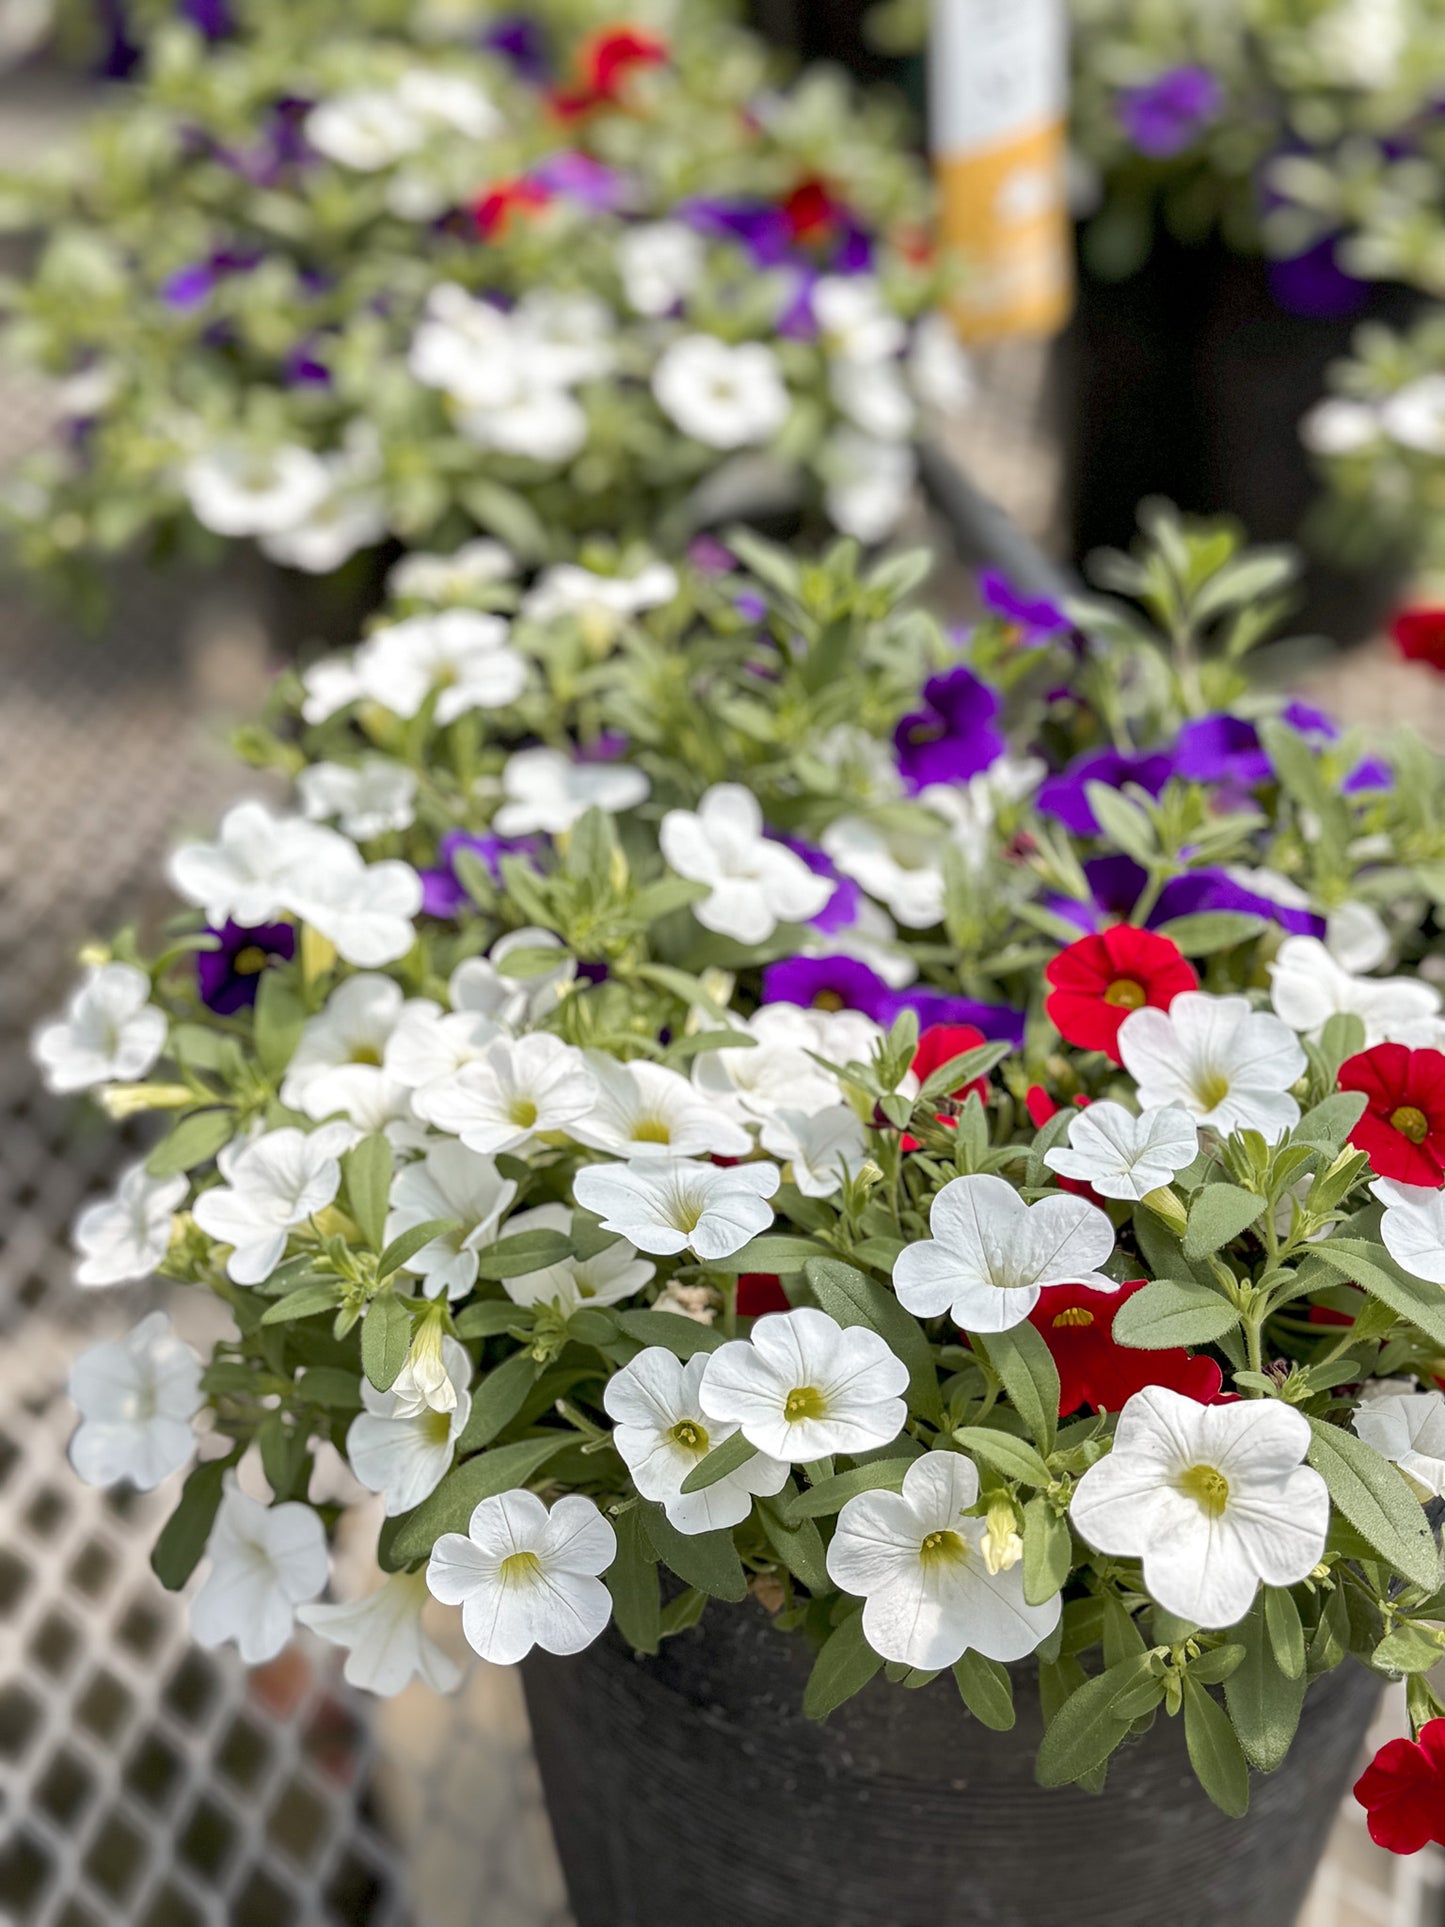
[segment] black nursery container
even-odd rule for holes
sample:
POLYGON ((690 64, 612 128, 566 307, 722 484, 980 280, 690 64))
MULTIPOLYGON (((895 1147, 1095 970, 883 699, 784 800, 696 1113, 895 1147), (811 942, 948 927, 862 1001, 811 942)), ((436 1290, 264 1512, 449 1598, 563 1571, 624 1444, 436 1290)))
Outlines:
POLYGON ((1352 1661, 1311 1687, 1296 1741, 1282 1769, 1253 1781, 1249 1816, 1233 1822, 1211 1805, 1190 1773, 1180 1721, 1164 1719, 1112 1758, 1104 1794, 1038 1788, 1032 1769, 1041 1726, 1034 1667, 1013 1668, 1018 1724, 1006 1734, 987 1730, 967 1713, 948 1675, 912 1692, 877 1679, 818 1727, 800 1713, 812 1652, 802 1636, 777 1631, 759 1607, 711 1605, 699 1626, 666 1642, 656 1658, 634 1658, 614 1630, 569 1661, 534 1655, 521 1669, 545 1792, 577 1927, 955 1927, 974 1922, 1023 1927, 1287 1927, 1301 1905, 1378 1701, 1381 1683, 1352 1661))
POLYGON ((1362 309, 1347 316, 1315 317, 1286 312, 1274 298, 1267 264, 1212 244, 1190 248, 1160 236, 1144 269, 1123 281, 1107 281, 1081 265, 1076 316, 1064 345, 1064 404, 1074 551, 1081 558, 1100 546, 1126 547, 1137 530, 1135 510, 1142 497, 1162 494, 1189 512, 1232 514, 1255 542, 1302 541, 1306 552, 1305 605, 1292 627, 1352 643, 1375 632, 1398 599, 1406 573, 1401 558, 1385 556, 1358 570, 1332 563, 1310 526, 1320 487, 1299 437, 1299 420, 1325 393, 1328 364, 1348 353, 1354 331, 1367 318, 1407 323, 1419 299, 1404 288, 1378 287, 1362 309))

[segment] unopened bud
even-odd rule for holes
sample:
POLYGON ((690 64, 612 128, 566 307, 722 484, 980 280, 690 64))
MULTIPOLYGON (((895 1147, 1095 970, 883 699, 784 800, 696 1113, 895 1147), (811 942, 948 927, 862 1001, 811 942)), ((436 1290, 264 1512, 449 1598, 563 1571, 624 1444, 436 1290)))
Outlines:
POLYGON ((111 1084, 97 1092, 98 1101, 108 1116, 115 1120, 121 1120, 151 1111, 182 1108, 195 1101, 195 1093, 189 1086, 177 1084, 111 1084))
POLYGON ((1017 1565, 1023 1557, 1023 1545, 1018 1530, 1018 1518, 1011 1501, 1006 1495, 998 1494, 990 1500, 987 1511, 987 1530, 981 1544, 985 1565, 990 1574, 996 1575, 1017 1565))
POLYGON ((1153 1189, 1145 1195, 1142 1201, 1147 1208, 1167 1225, 1178 1236, 1182 1237, 1187 1228, 1187 1215, 1182 1202, 1170 1188, 1166 1186, 1153 1189))

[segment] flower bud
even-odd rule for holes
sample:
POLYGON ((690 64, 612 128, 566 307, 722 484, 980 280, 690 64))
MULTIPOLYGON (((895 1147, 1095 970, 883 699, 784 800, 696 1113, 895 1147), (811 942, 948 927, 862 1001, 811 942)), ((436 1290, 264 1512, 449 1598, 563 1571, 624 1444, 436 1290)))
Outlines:
POLYGON ((1006 1494, 999 1493, 990 1498, 987 1511, 987 1530, 981 1546, 986 1567, 990 1574, 996 1575, 1017 1565, 1023 1556, 1023 1545, 1018 1529, 1018 1518, 1011 1501, 1006 1494))
POLYGON ((113 1084, 103 1087, 97 1094, 99 1103, 109 1117, 118 1121, 150 1111, 181 1108, 193 1102, 196 1094, 189 1086, 177 1084, 113 1084))

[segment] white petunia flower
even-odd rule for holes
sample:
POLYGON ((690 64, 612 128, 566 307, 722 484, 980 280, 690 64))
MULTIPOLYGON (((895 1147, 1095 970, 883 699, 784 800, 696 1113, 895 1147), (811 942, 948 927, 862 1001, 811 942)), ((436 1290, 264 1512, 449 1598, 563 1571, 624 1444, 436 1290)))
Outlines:
POLYGON ((914 326, 908 357, 909 378, 920 402, 927 409, 944 414, 956 413, 971 401, 976 391, 973 369, 953 324, 946 314, 935 310, 924 314, 914 326))
POLYGON ((465 601, 478 592, 515 576, 518 563, 510 550, 493 538, 479 537, 463 545, 450 556, 420 551, 403 556, 390 570, 386 585, 390 595, 399 600, 417 600, 443 605, 465 601))
POLYGON ((1330 1017, 1339 1014, 1356 1014, 1365 1025, 1365 1049, 1375 1046, 1400 1027, 1432 1018, 1440 1007, 1440 994, 1425 982, 1401 977, 1385 979, 1355 976, 1337 962, 1323 942, 1311 936, 1287 936, 1270 966, 1271 1000, 1278 1016, 1296 1032, 1316 1037, 1330 1017))
POLYGON ((1175 997, 1167 1011, 1146 1007, 1131 1012, 1120 1028, 1118 1042, 1124 1066, 1137 1081, 1139 1103, 1144 1110, 1175 1104, 1222 1135, 1253 1128, 1273 1143, 1298 1122, 1301 1111, 1288 1089, 1305 1072, 1307 1059, 1293 1032, 1274 1015, 1253 1012, 1246 998, 1184 991, 1175 997))
POLYGON ((425 134, 418 116, 396 90, 358 88, 319 103, 306 117, 304 131, 309 145, 318 153, 355 172, 377 172, 396 163, 421 145, 425 134))
POLYGON ((944 840, 935 835, 889 831, 856 815, 836 818, 822 833, 821 845, 840 872, 857 882, 870 896, 882 902, 897 921, 909 929, 927 929, 938 923, 943 915, 944 879, 941 855, 944 840))
POLYGON ((705 1262, 730 1256, 772 1223, 774 1214, 768 1201, 776 1192, 781 1176, 772 1163, 751 1163, 730 1168, 678 1158, 650 1158, 629 1164, 583 1165, 572 1181, 576 1202, 601 1217, 603 1229, 614 1231, 641 1250, 655 1254, 674 1254, 688 1247, 705 1262))
POLYGON ((323 657, 301 672, 301 681, 306 693, 301 708, 302 718, 311 725, 320 724, 361 698, 362 691, 351 654, 323 657))
POLYGON ((706 1417, 735 1424, 758 1451, 785 1462, 807 1463, 837 1453, 859 1454, 892 1442, 905 1424, 908 1370, 876 1332, 864 1327, 843 1328, 820 1310, 808 1308, 758 1318, 749 1339, 730 1341, 708 1355, 699 1396, 706 1417))
POLYGON ((693 916, 706 928, 748 944, 764 943, 781 921, 801 922, 820 912, 833 893, 833 881, 816 875, 791 849, 764 834, 761 807, 751 792, 737 784, 723 783, 706 790, 696 812, 674 809, 664 814, 658 837, 664 858, 679 876, 708 885, 711 894, 692 905, 693 916))
POLYGON ((752 1047, 724 1048, 700 1052, 693 1059, 692 1082, 700 1094, 740 1123, 765 1121, 785 1109, 811 1116, 837 1105, 841 1093, 837 1081, 806 1053, 823 1050, 807 1014, 790 1005, 767 1005, 737 1029, 756 1040, 752 1047))
POLYGON ((1044 1164, 1065 1177, 1090 1183, 1097 1192, 1110 1198, 1140 1200, 1153 1190, 1169 1184, 1198 1154, 1198 1133, 1192 1117, 1175 1107, 1148 1110, 1138 1117, 1117 1103, 1102 1101, 1078 1112, 1068 1127, 1068 1148, 1056 1147, 1044 1153, 1044 1164))
POLYGON ((909 1466, 900 1492, 872 1491, 853 1497, 842 1507, 827 1555, 828 1574, 842 1590, 865 1598, 861 1624, 869 1646, 884 1659, 931 1671, 949 1668, 969 1649, 998 1662, 1018 1661, 1037 1649, 1058 1624, 1063 1605, 1059 1595, 1036 1607, 1025 1602, 1021 1563, 994 1574, 982 1550, 989 1527, 986 1518, 963 1516, 979 1497, 979 1478, 974 1462, 957 1452, 930 1451, 909 1466))
POLYGON ((1080 1535, 1101 1552, 1142 1558, 1145 1588, 1160 1606, 1207 1630, 1232 1626, 1249 1610, 1259 1583, 1285 1588, 1307 1577, 1323 1556, 1330 1505, 1322 1476, 1303 1463, 1312 1437, 1305 1416, 1278 1400, 1254 1399, 1210 1407, 1162 1386, 1151 1386, 1133 1395, 1122 1408, 1110 1454, 1087 1470, 1073 1492, 1069 1514, 1080 1535))
POLYGON ((484 1054, 443 1081, 420 1090, 413 1101, 420 1116, 448 1134, 459 1137, 470 1150, 487 1155, 528 1148, 539 1134, 566 1130, 590 1116, 597 1099, 597 1085, 581 1052, 550 1034, 538 1032, 513 1040, 499 1038, 487 1047, 484 1054))
POLYGON ((513 752, 501 773, 504 801, 493 817, 492 828, 499 836, 514 837, 541 831, 557 836, 571 829, 589 808, 596 807, 613 816, 644 802, 651 788, 644 772, 627 765, 575 762, 556 749, 538 746, 513 752))
POLYGON ((1330 954, 1343 969, 1352 973, 1363 974, 1377 969, 1390 957, 1392 949, 1390 933, 1379 913, 1370 906, 1356 900, 1349 900, 1332 908, 1327 914, 1325 943, 1330 954))
POLYGON ((347 1087, 336 1074, 356 1067, 381 1068, 395 1031, 404 1020, 440 1016, 437 1006, 426 1000, 406 1000, 400 984, 382 974, 367 972, 345 979, 332 993, 323 1009, 304 1024, 285 1074, 280 1093, 283 1104, 319 1120, 342 1108, 347 1087))
POLYGON ((393 1389, 381 1393, 363 1378, 360 1389, 365 1411, 353 1420, 347 1432, 346 1453, 354 1475, 367 1490, 383 1494, 386 1516, 396 1516, 423 1502, 451 1469, 457 1440, 470 1417, 472 1362, 463 1345, 444 1335, 440 1341, 443 1367, 455 1397, 448 1409, 436 1409, 434 1404, 419 1404, 393 1389))
POLYGON ((124 1339, 100 1344, 79 1355, 72 1366, 67 1390, 81 1417, 68 1451, 75 1473, 88 1485, 109 1486, 125 1481, 146 1492, 153 1489, 191 1460, 195 1447, 192 1419, 201 1406, 201 1363, 195 1352, 176 1336, 165 1313, 149 1313, 124 1339))
POLYGON ((285 914, 294 875, 334 860, 335 846, 346 842, 334 832, 296 816, 278 817, 259 801, 245 801, 232 806, 223 817, 216 842, 184 845, 173 853, 169 867, 170 881, 181 896, 202 908, 208 922, 217 927, 231 919, 247 928, 285 914))
POLYGON ((623 232, 616 244, 615 258, 626 300, 636 313, 651 317, 667 315, 692 293, 704 271, 706 252, 702 238, 680 221, 660 221, 634 225, 623 232))
POLYGON ((1415 1186, 1388 1179, 1374 1179, 1369 1189, 1385 1207, 1381 1223, 1381 1238, 1389 1254, 1402 1269, 1425 1281, 1445 1286, 1445 1190, 1415 1186))
POLYGON ((297 783, 306 816, 312 820, 339 819, 342 832, 360 842, 409 828, 414 820, 417 779, 415 773, 403 764, 382 756, 368 756, 355 766, 322 761, 298 772, 297 783))
POLYGON ((380 542, 388 532, 388 505, 381 483, 383 463, 379 439, 368 424, 355 424, 341 448, 323 459, 328 479, 328 493, 304 516, 285 529, 261 535, 258 545, 267 558, 311 574, 332 574, 353 555, 380 542))
POLYGON ((477 1279, 478 1253, 497 1239, 499 1223, 517 1193, 516 1182, 501 1177, 494 1163, 457 1142, 434 1145, 421 1162, 406 1165, 394 1178, 383 1236, 388 1243, 418 1226, 440 1219, 456 1219, 458 1228, 434 1238, 407 1261, 406 1270, 420 1278, 424 1295, 456 1300, 466 1295, 477 1279))
POLYGON ((614 1422, 612 1439, 643 1498, 663 1503, 669 1523, 686 1535, 729 1529, 750 1516, 753 1496, 775 1496, 789 1478, 789 1463, 759 1452, 738 1469, 697 1492, 683 1495, 680 1486, 707 1454, 736 1433, 737 1426, 704 1415, 699 1394, 709 1357, 701 1351, 685 1364, 666 1348, 648 1347, 609 1380, 604 1390, 603 1405, 614 1422))
POLYGON ((441 1012, 424 1001, 404 1012, 385 1047, 383 1063, 386 1074, 412 1092, 451 1077, 466 1064, 480 1060, 500 1032, 500 1025, 492 1018, 474 1011, 441 1012))
POLYGON ((600 618, 611 626, 616 621, 668 603, 679 593, 676 571, 665 563, 653 562, 631 576, 606 576, 572 563, 555 565, 545 571, 521 601, 520 614, 535 622, 549 622, 567 614, 592 622, 600 618))
POLYGON ((652 389, 659 406, 684 434, 712 448, 732 449, 769 443, 781 429, 791 413, 791 398, 773 350, 758 341, 731 346, 713 335, 693 334, 673 342, 659 358, 652 372, 652 389))
POLYGON ((240 446, 216 448, 191 460, 180 479, 192 513, 205 528, 225 537, 243 538, 282 534, 311 515, 331 492, 331 476, 322 458, 301 446, 287 445, 268 450, 240 446))
POLYGON ((849 1105, 839 1103, 812 1114, 784 1108, 762 1123, 761 1141, 764 1148, 791 1166, 791 1181, 804 1196, 819 1198, 834 1197, 847 1177, 855 1176, 867 1157, 866 1136, 862 1125, 849 1105))
POLYGON ((277 1657, 292 1635, 296 1605, 317 1598, 329 1575, 326 1540, 321 1518, 306 1504, 290 1502, 268 1508, 241 1491, 233 1471, 225 1475, 223 1496, 206 1548, 211 1571, 190 1605, 191 1636, 203 1647, 212 1648, 234 1639, 243 1662, 252 1667, 277 1657))
POLYGON ((422 120, 472 139, 482 139, 501 131, 506 123, 492 99, 473 79, 459 73, 439 71, 418 67, 403 73, 396 85, 395 94, 401 105, 422 120))
POLYGON ((144 971, 125 963, 113 962, 91 968, 66 1005, 64 1017, 41 1027, 34 1035, 32 1050, 47 1090, 64 1095, 111 1082, 135 1082, 147 1074, 161 1054, 169 1030, 164 1012, 150 1003, 150 979, 144 971))
POLYGON ((327 1207, 338 1194, 341 1178, 338 1152, 350 1135, 347 1125, 329 1125, 309 1134, 290 1126, 245 1142, 233 1142, 221 1151, 216 1162, 224 1184, 200 1194, 193 1207, 194 1220, 211 1238, 233 1247, 225 1268, 229 1277, 240 1285, 257 1285, 269 1277, 284 1256, 289 1230, 327 1207))
POLYGON ((472 1513, 467 1534, 443 1534, 433 1547, 426 1575, 431 1594, 444 1603, 461 1606, 466 1640, 481 1657, 497 1665, 519 1662, 535 1646, 558 1655, 580 1652, 602 1633, 611 1616, 611 1596, 598 1576, 617 1558, 615 1531, 591 1498, 572 1493, 557 1500, 549 1512, 541 1500, 523 1489, 483 1499, 472 1513))
POLYGON ((724 1156, 745 1158, 754 1148, 752 1136, 740 1125, 701 1098, 684 1076, 663 1066, 644 1061, 622 1064, 602 1052, 587 1052, 586 1061, 598 1087, 594 1109, 572 1128, 571 1135, 583 1144, 623 1158, 724 1156))
POLYGON ((461 1669, 424 1630, 421 1617, 430 1597, 424 1571, 395 1573, 364 1598, 345 1603, 302 1604, 295 1618, 327 1642, 348 1652, 342 1676, 350 1686, 384 1697, 395 1696, 418 1678, 435 1693, 452 1693, 460 1682, 461 1669))
POLYGON ((457 429, 466 438, 482 448, 493 448, 554 467, 568 462, 584 448, 589 434, 588 415, 572 393, 556 381, 542 356, 533 348, 525 347, 512 356, 512 393, 503 404, 478 404, 464 409, 457 415, 457 429))
MULTIPOLYGON (((635 1247, 623 1239, 615 1239, 584 1259, 572 1254, 550 1266, 503 1281, 503 1289, 515 1304, 527 1306, 547 1304, 559 1307, 565 1317, 586 1305, 606 1307, 632 1296, 654 1277, 655 1266, 639 1258, 635 1247)), ((552 1230, 570 1235, 573 1215, 565 1204, 549 1203, 515 1214, 504 1227, 507 1237, 533 1230, 552 1230)))
POLYGON ((1007 1331, 1027 1319, 1044 1287, 1072 1283, 1107 1292, 1117 1292, 1119 1283, 1099 1271, 1114 1250, 1114 1229, 1105 1213, 1084 1198, 1063 1194, 1046 1196, 1030 1206, 1009 1183, 995 1175, 972 1175, 952 1179, 934 1197, 930 1211, 932 1238, 909 1245, 894 1262, 893 1279, 898 1298, 907 1310, 922 1318, 948 1313, 959 1327, 983 1333, 1007 1331))
POLYGON ((1327 397, 1308 411, 1299 423, 1300 440, 1309 452, 1326 458, 1353 455, 1379 442, 1382 425, 1378 409, 1372 403, 1344 397, 1327 397))
POLYGON ((508 623, 494 613, 450 608, 433 614, 412 616, 375 630, 354 654, 354 670, 363 693, 401 718, 414 718, 435 691, 434 721, 444 727, 469 710, 502 708, 515 701, 525 688, 526 661, 508 643, 508 623))
POLYGON ((174 1214, 190 1188, 185 1175, 158 1180, 149 1176, 142 1162, 127 1168, 112 1195, 86 1207, 75 1222, 73 1238, 82 1260, 74 1272, 77 1284, 87 1287, 108 1286, 149 1277, 165 1257, 170 1243, 174 1214))
POLYGON ((1386 436, 1401 446, 1432 456, 1445 455, 1445 374, 1429 373, 1407 383, 1384 401, 1380 408, 1380 424, 1386 436))
POLYGON ((353 845, 337 835, 325 864, 310 871, 294 869, 286 881, 286 909, 333 944, 342 960, 365 970, 402 959, 416 941, 413 921, 422 907, 422 883, 417 873, 408 863, 390 860, 367 864, 353 845))
POLYGON ((887 307, 878 280, 868 275, 832 276, 821 276, 811 290, 810 303, 824 346, 830 354, 862 365, 890 363, 906 344, 906 327, 900 318, 887 307))
POLYGON ((519 1030, 538 1023, 554 1010, 577 975, 576 959, 562 947, 561 939, 553 932, 533 927, 525 927, 509 932, 494 944, 488 956, 467 958, 453 971, 449 984, 449 999, 454 1011, 486 1016, 507 1030, 519 1030), (560 958, 555 968, 522 978, 505 975, 501 968, 509 954, 517 950, 556 949, 560 958))
POLYGON ((865 434, 883 443, 903 441, 912 435, 917 423, 917 410, 898 367, 890 363, 870 364, 841 360, 829 366, 829 390, 840 412, 865 434))
POLYGON ((865 544, 878 544, 892 535, 911 503, 918 466, 912 448, 904 442, 880 440, 846 424, 831 434, 818 455, 817 466, 824 485, 824 507, 833 526, 865 544))
POLYGON ((1445 1396, 1434 1390, 1427 1392, 1391 1394, 1370 1398, 1354 1412, 1352 1423, 1357 1435, 1387 1460, 1397 1465, 1420 1495, 1445 1499, 1445 1396))

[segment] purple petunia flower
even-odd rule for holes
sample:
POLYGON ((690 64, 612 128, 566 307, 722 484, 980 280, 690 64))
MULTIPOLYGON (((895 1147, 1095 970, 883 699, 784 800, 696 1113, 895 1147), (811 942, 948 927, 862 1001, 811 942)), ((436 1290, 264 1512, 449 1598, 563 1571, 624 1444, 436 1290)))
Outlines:
POLYGON ((921 1030, 937 1025, 972 1025, 991 1041, 1007 1041, 1015 1048, 1023 1048, 1025 1014, 1011 1007, 984 1002, 929 986, 915 986, 891 993, 885 1014, 878 1018, 887 1025, 906 1008, 917 1013, 921 1030))
POLYGON ((626 176, 578 151, 562 149, 529 169, 528 178, 551 194, 566 198, 599 212, 612 212, 627 206, 634 196, 633 184, 626 176))
POLYGON ((1168 70, 1146 84, 1122 90, 1116 100, 1116 115, 1126 136, 1139 153, 1151 159, 1170 159, 1184 152, 1219 114, 1224 99, 1222 85, 1207 68, 1188 63, 1168 70))
POLYGON ((1188 780, 1202 782, 1229 782, 1246 789, 1271 779, 1272 766, 1254 725, 1245 719, 1220 712, 1192 720, 1181 726, 1174 749, 1178 773, 1188 780))
POLYGON ((255 1001, 262 973, 273 960, 290 961, 296 953, 296 930, 290 923, 268 923, 246 928, 228 920, 219 930, 208 926, 209 934, 219 939, 217 948, 196 953, 198 989, 202 1002, 217 1015, 231 1015, 250 1007, 255 1001))
POLYGON ((777 267, 786 260, 791 250, 792 233, 784 211, 774 204, 752 201, 732 201, 711 197, 699 196, 679 204, 676 216, 707 238, 741 243, 758 267, 777 267))
POLYGON ((1359 312, 1370 298, 1370 284, 1347 273, 1339 264, 1336 249, 1337 237, 1329 236, 1296 256, 1269 260, 1267 271, 1268 288, 1276 304, 1288 313, 1310 319, 1341 319, 1359 312))
POLYGON ((736 556, 712 534, 702 533, 692 538, 688 545, 687 552, 688 562, 707 576, 731 573, 736 568, 736 556))
POLYGON ((894 740, 898 766, 906 782, 916 791, 935 783, 961 782, 988 769, 1004 753, 1005 741, 996 721, 1001 705, 999 695, 968 668, 961 665, 928 680, 923 691, 924 708, 904 716, 896 727, 894 740))
POLYGON ((833 894, 818 913, 808 920, 810 926, 825 934, 850 926, 856 922, 862 902, 862 890, 855 881, 842 875, 824 852, 800 839, 785 836, 778 839, 801 859, 814 874, 827 879, 834 884, 833 894))
MULTIPOLYGON (((1190 871, 1166 884, 1145 923, 1153 929, 1175 918, 1212 911, 1233 911, 1265 917, 1290 934, 1323 936, 1326 920, 1305 906, 1284 902, 1244 883, 1224 868, 1208 867, 1190 871)), ((1129 919, 1147 880, 1145 871, 1131 857, 1120 854, 1088 861, 1082 866, 1092 894, 1087 903, 1057 895, 1045 899, 1047 909, 1087 932, 1095 932, 1112 923, 1129 919)))
POLYGON ((867 965, 847 955, 818 958, 796 957, 766 965, 762 977, 762 999, 764 1003, 785 1002, 803 1007, 830 1010, 852 1009, 886 1025, 892 1019, 894 991, 867 965))
POLYGON ((208 39, 217 40, 227 37, 236 32, 236 20, 229 0, 182 0, 180 11, 183 17, 208 39))
POLYGON ((441 861, 438 866, 419 870, 423 893, 422 908, 426 914, 441 919, 454 918, 471 905, 472 899, 456 871, 455 859, 463 850, 481 861, 495 884, 501 885, 501 859, 508 854, 535 854, 542 846, 537 838, 508 838, 454 831, 442 837, 437 851, 441 861))
POLYGON ((545 85, 550 78, 551 66, 546 38, 540 24, 526 14, 518 13, 501 17, 490 24, 481 39, 481 46, 508 61, 519 78, 535 86, 545 85))
POLYGON ((1108 749, 1085 753, 1073 759, 1064 771, 1047 779, 1038 790, 1037 803, 1041 812, 1056 818, 1075 835, 1098 835, 1101 830, 1087 797, 1086 784, 1097 781, 1117 790, 1133 783, 1157 799, 1174 771, 1173 759, 1166 753, 1129 753, 1108 749))
POLYGON ((1019 641, 1026 646, 1039 646, 1055 636, 1070 633, 1072 626, 1064 612, 1049 597, 1032 597, 1017 589, 1001 572, 992 569, 979 572, 978 585, 983 603, 990 612, 1004 618, 1020 631, 1019 641))

